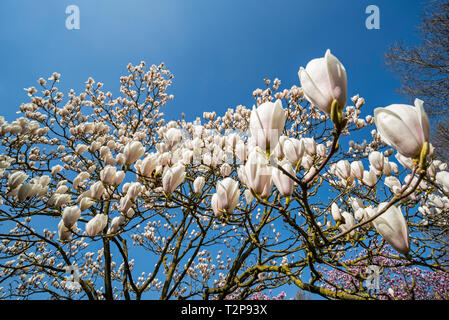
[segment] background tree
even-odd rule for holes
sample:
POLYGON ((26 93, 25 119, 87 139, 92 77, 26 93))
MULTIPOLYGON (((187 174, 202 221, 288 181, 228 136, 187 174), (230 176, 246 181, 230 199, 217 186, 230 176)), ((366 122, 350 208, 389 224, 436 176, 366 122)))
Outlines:
MULTIPOLYGON (((393 45, 386 53, 386 64, 398 75, 402 85, 398 91, 411 101, 418 97, 425 101, 424 105, 428 114, 433 121, 432 143, 435 148, 435 157, 445 162, 449 162, 449 118, 448 114, 449 108, 449 0, 431 0, 426 2, 421 23, 418 28, 421 40, 420 44, 413 46, 400 43, 393 45)), ((429 215, 429 233, 438 238, 444 237, 449 239, 449 234, 447 226, 449 221, 449 215, 447 211, 439 212, 437 216, 429 215)))
POLYGON ((399 91, 411 101, 418 97, 425 101, 425 108, 430 117, 434 119, 436 123, 434 127, 432 142, 436 149, 436 156, 447 162, 449 158, 449 133, 447 127, 449 120, 448 114, 449 106, 449 0, 431 0, 426 3, 421 23, 418 29, 420 33, 421 43, 414 46, 398 43, 389 48, 385 56, 387 65, 400 76, 401 86, 399 91))

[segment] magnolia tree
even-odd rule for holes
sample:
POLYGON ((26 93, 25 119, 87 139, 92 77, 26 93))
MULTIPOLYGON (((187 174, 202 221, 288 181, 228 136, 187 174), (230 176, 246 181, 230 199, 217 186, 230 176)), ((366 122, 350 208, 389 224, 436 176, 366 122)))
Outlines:
POLYGON ((221 116, 208 111, 194 121, 164 121, 161 109, 174 97, 166 92, 173 77, 163 64, 147 69, 145 63, 127 67, 128 75, 120 78, 120 98, 102 90, 103 84, 89 78, 84 91, 78 94, 72 89, 66 97, 56 88, 61 76, 55 72, 48 80, 39 79, 40 91, 33 87, 26 89, 31 101, 20 106, 21 117, 10 123, 0 118, 1 147, 0 152, 0 285, 2 298, 107 299, 256 299, 290 286, 331 299, 448 298, 449 280, 446 239, 428 231, 431 225, 447 226, 444 211, 449 209, 449 175, 445 164, 432 159, 433 149, 429 142, 430 126, 421 100, 415 100, 415 106, 397 104, 375 109, 373 114, 362 115, 363 98, 357 95, 348 100, 346 70, 339 60, 328 51, 324 57, 312 60, 299 71, 298 86, 281 90, 279 80, 265 80, 266 88, 253 91, 256 103, 251 110, 241 105, 221 116), (392 266, 403 273, 412 270, 402 280, 405 285, 396 285, 384 279, 379 289, 367 284, 374 266, 378 268, 380 278, 389 276, 392 266), (408 291, 423 273, 427 281, 438 282, 438 290, 421 285, 426 294, 408 295, 408 291), (349 141, 349 136, 356 137, 370 137, 359 142, 349 141))

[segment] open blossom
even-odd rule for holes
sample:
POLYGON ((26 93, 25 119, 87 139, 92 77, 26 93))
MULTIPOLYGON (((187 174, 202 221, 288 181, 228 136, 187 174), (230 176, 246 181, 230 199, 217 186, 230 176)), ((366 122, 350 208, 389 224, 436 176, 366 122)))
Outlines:
POLYGON ((28 183, 22 183, 18 188, 17 197, 19 202, 23 202, 24 201, 28 198, 34 196, 35 192, 34 193, 35 189, 34 190, 33 185, 28 183))
POLYGON ((82 172, 77 175, 77 176, 73 181, 73 188, 76 190, 78 190, 81 184, 90 177, 90 174, 87 172, 82 172))
POLYGON ((114 217, 111 222, 110 226, 107 232, 107 234, 112 234, 118 232, 120 228, 124 223, 125 222, 125 218, 123 215, 119 215, 121 216, 114 217))
POLYGON ((245 163, 248 155, 248 148, 243 141, 241 141, 237 143, 235 148, 235 152, 239 161, 243 164, 245 163))
POLYGON ((364 208, 358 208, 358 209, 354 211, 354 216, 357 221, 362 222, 364 221, 366 216, 366 212, 364 208))
POLYGON ((264 103, 257 108, 254 106, 251 113, 249 127, 251 135, 255 140, 257 146, 258 146, 263 150, 274 150, 282 133, 284 129, 286 118, 284 109, 283 109, 281 100, 276 100, 276 103, 268 102, 264 103))
POLYGON ((131 182, 133 183, 128 183, 126 187, 123 188, 123 192, 126 192, 126 194, 129 198, 133 200, 137 198, 142 191, 143 187, 142 186, 139 182, 131 182))
POLYGON ((80 145, 77 145, 75 149, 76 153, 81 154, 85 152, 89 149, 89 147, 83 144, 78 144, 80 145))
POLYGON ((235 133, 231 133, 224 139, 226 143, 227 146, 232 150, 234 150, 239 142, 241 141, 241 139, 239 135, 235 133))
POLYGON ((425 142, 429 142, 430 136, 430 123, 423 107, 423 101, 419 99, 415 99, 415 106, 400 104, 395 104, 382 108, 375 108, 374 113, 376 126, 383 141, 397 150, 403 156, 411 158, 418 158, 425 142))
POLYGON ((344 67, 341 63, 328 49, 325 54, 324 58, 319 58, 311 60, 307 65, 305 69, 301 67, 298 74, 304 94, 308 101, 319 108, 322 112, 329 114, 331 113, 331 105, 334 99, 337 101, 340 110, 344 108, 346 104, 347 94, 347 82, 346 71, 344 67))
POLYGON ((279 138, 278 143, 272 153, 273 156, 279 159, 281 159, 285 157, 284 148, 284 143, 287 139, 288 141, 288 137, 284 135, 281 135, 279 138))
POLYGON ((361 208, 364 208, 364 205, 362 200, 358 198, 354 197, 352 197, 348 200, 350 200, 350 204, 354 212, 361 208))
MULTIPOLYGON (((194 155, 194 152, 192 150, 184 149, 182 151, 182 163, 183 165, 187 165, 191 163, 193 159, 194 155)), ((180 150, 182 149, 177 149, 180 150)))
POLYGON ((220 172, 222 176, 222 177, 226 177, 230 175, 232 171, 232 170, 231 166, 227 163, 225 163, 220 166, 220 172))
POLYGON ((52 195, 53 196, 49 199, 48 203, 50 206, 54 206, 56 208, 60 208, 64 205, 71 201, 71 195, 69 194, 60 194, 56 193, 52 195))
POLYGON ((120 200, 120 204, 118 208, 118 211, 125 213, 126 213, 129 211, 133 204, 133 202, 129 195, 125 195, 127 196, 121 198, 120 200))
POLYGON ((62 171, 64 169, 63 166, 59 165, 56 165, 52 167, 51 172, 52 175, 55 175, 62 171))
POLYGON ((216 188, 216 193, 212 197, 211 203, 215 216, 220 216, 223 212, 230 213, 234 210, 238 203, 239 202, 240 192, 238 185, 238 182, 230 178, 225 178, 217 183, 216 188))
POLYGON ((316 143, 313 137, 311 138, 302 138, 301 141, 302 141, 304 146, 304 150, 308 155, 312 156, 316 154, 316 143))
POLYGON ((410 158, 402 155, 399 153, 398 152, 395 156, 395 157, 404 168, 407 168, 411 170, 413 167, 413 159, 410 158))
POLYGON ((400 183, 399 179, 393 176, 390 176, 385 178, 385 185, 394 193, 399 193, 402 188, 401 181, 400 183))
POLYGON ((247 204, 249 204, 254 200, 254 196, 253 195, 249 189, 246 189, 244 192, 245 199, 247 204))
POLYGON ((162 181, 163 187, 164 192, 169 194, 171 193, 183 182, 186 175, 185 168, 183 165, 177 164, 177 165, 167 168, 162 177, 162 181))

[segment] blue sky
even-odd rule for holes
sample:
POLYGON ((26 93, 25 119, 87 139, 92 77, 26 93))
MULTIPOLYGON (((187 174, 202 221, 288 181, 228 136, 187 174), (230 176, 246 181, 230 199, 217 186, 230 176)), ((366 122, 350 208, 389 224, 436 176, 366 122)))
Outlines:
POLYGON ((388 46, 399 40, 412 44, 418 41, 417 27, 422 6, 421 1, 399 0, 339 0, 290 1, 256 0, 156 0, 150 1, 136 0, 44 1, 6 0, 0 2, 0 94, 1 98, 0 113, 9 121, 14 120, 19 106, 28 99, 23 87, 36 86, 38 77, 48 78, 55 71, 63 75, 58 87, 66 93, 72 87, 77 93, 84 89, 84 82, 90 77, 105 84, 104 90, 119 95, 119 77, 125 74, 128 62, 136 64, 143 60, 150 64, 165 63, 174 74, 174 84, 168 92, 176 97, 163 109, 168 119, 178 119, 183 111, 188 120, 193 120, 205 111, 215 111, 219 114, 240 104, 251 107, 254 102, 252 95, 253 89, 264 86, 263 79, 277 77, 282 80, 281 88, 299 84, 297 70, 311 59, 322 56, 329 47, 345 66, 348 74, 348 97, 358 93, 366 99, 363 116, 372 113, 373 108, 405 101, 394 91, 400 86, 397 78, 385 69, 383 56, 388 46), (365 8, 372 3, 380 8, 380 30, 367 30, 365 8), (77 5, 80 10, 80 30, 68 30, 65 26, 67 5, 77 5))
POLYGON ((105 83, 105 90, 118 94, 119 76, 125 74, 127 62, 138 63, 143 60, 150 64, 158 64, 163 61, 175 76, 171 91, 176 97, 164 110, 168 117, 175 119, 184 111, 188 119, 193 119, 204 111, 216 110, 220 115, 228 108, 241 104, 249 107, 253 105, 252 90, 263 85, 263 77, 280 78, 286 87, 298 83, 297 70, 311 59, 322 56, 328 47, 343 62, 348 72, 349 96, 359 92, 367 101, 367 113, 375 107, 402 101, 395 91, 399 84, 396 78, 384 68, 383 55, 387 47, 396 41, 416 42, 416 28, 421 8, 420 1, 399 0, 291 1, 275 1, 195 0, 183 1, 165 0, 147 1, 139 0, 117 1, 113 0, 79 1, 40 1, 9 0, 0 2, 0 76, 1 114, 13 121, 18 106, 27 99, 25 88, 35 84, 40 76, 47 78, 54 71, 62 73, 61 89, 74 88, 78 93, 89 76, 105 83), (367 30, 365 26, 365 8, 372 3, 380 8, 380 30, 367 30), (80 10, 80 30, 69 30, 65 28, 66 6, 76 4, 80 10))

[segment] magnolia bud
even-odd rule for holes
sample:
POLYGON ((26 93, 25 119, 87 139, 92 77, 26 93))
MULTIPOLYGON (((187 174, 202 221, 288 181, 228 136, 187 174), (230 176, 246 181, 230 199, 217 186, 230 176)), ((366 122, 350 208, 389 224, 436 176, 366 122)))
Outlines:
POLYGON ((257 145, 263 150, 274 150, 282 133, 284 129, 286 118, 284 109, 283 109, 281 100, 276 100, 276 103, 268 102, 264 103, 257 108, 254 105, 250 118, 249 128, 252 136, 255 140, 257 145))
POLYGON ((168 129, 164 136, 167 143, 167 147, 171 150, 177 146, 177 144, 181 141, 182 137, 182 133, 180 129, 176 128, 171 128, 169 129, 168 129))
POLYGON ((196 194, 200 194, 201 193, 203 188, 205 184, 205 178, 202 176, 200 176, 195 179, 193 185, 194 187, 194 191, 196 194))
POLYGON ((304 154, 305 149, 303 140, 293 139, 295 138, 289 138, 284 141, 283 146, 283 151, 285 155, 285 156, 291 163, 293 165, 296 167, 298 163, 302 158, 304 154))
POLYGON ((362 180, 363 178, 364 169, 363 164, 361 161, 356 161, 351 163, 351 172, 353 176, 359 180, 362 180))
POLYGON ((211 202, 212 206, 215 216, 220 216, 222 212, 230 213, 234 210, 237 205, 239 201, 240 193, 238 186, 238 182, 230 178, 226 178, 223 180, 218 182, 216 186, 216 192, 213 196, 211 202))
POLYGON ((251 189, 257 194, 259 194, 262 198, 267 197, 269 193, 273 184, 271 170, 271 168, 268 164, 266 157, 262 154, 260 149, 256 148, 250 152, 247 162, 244 167, 244 177, 245 177, 247 186, 251 189))
POLYGON ((331 214, 333 219, 337 222, 342 220, 342 217, 341 212, 338 206, 334 201, 331 206, 331 214))
POLYGON ((84 211, 91 207, 95 202, 91 199, 87 197, 85 197, 81 199, 80 203, 80 207, 81 211, 84 211))
POLYGON ((343 180, 345 180, 351 177, 351 166, 348 160, 341 160, 337 162, 336 167, 336 175, 343 180))
POLYGON ((370 163, 378 172, 382 173, 383 168, 384 164, 384 158, 383 154, 377 151, 376 151, 369 153, 369 159, 370 163))
MULTIPOLYGON (((280 194, 285 197, 290 196, 293 194, 295 183, 290 177, 285 174, 279 169, 277 167, 273 167, 272 172, 272 178, 274 183, 279 191, 280 194)), ((281 167, 292 176, 296 176, 294 169, 288 161, 285 160, 278 165, 281 167)))
POLYGON ((336 99, 340 111, 346 106, 347 92, 347 81, 345 68, 337 58, 331 54, 330 50, 327 50, 325 54, 324 58, 320 58, 314 59, 308 63, 305 69, 301 67, 298 74, 306 99, 325 113, 330 114, 332 102, 336 99))
POLYGON ((429 143, 430 137, 430 122, 424 110, 422 100, 415 99, 415 106, 400 104, 394 104, 384 108, 377 108, 374 110, 375 122, 382 140, 387 144, 395 148, 401 154, 406 157, 413 158, 418 158, 425 143, 429 143))
POLYGON ((97 214, 96 216, 89 221, 86 225, 86 232, 88 236, 93 237, 99 234, 106 227, 108 219, 107 215, 103 214, 97 214))
POLYGON ((19 171, 10 175, 8 181, 8 185, 10 189, 14 189, 16 188, 25 181, 28 177, 28 175, 21 171, 19 171))
MULTIPOLYGON (((409 237, 408 232, 407 224, 403 215, 399 207, 391 206, 388 210, 372 221, 373 224, 376 229, 382 236, 394 249, 403 254, 407 254, 410 249, 409 237)), ((384 208, 389 204, 383 201, 378 208, 378 212, 384 208)))
POLYGON ((90 188, 90 197, 97 200, 101 199, 102 196, 104 192, 104 187, 102 182, 100 181, 95 182, 90 188))
POLYGON ((249 189, 246 189, 244 192, 245 199, 247 204, 249 204, 254 200, 254 196, 253 195, 249 189))

